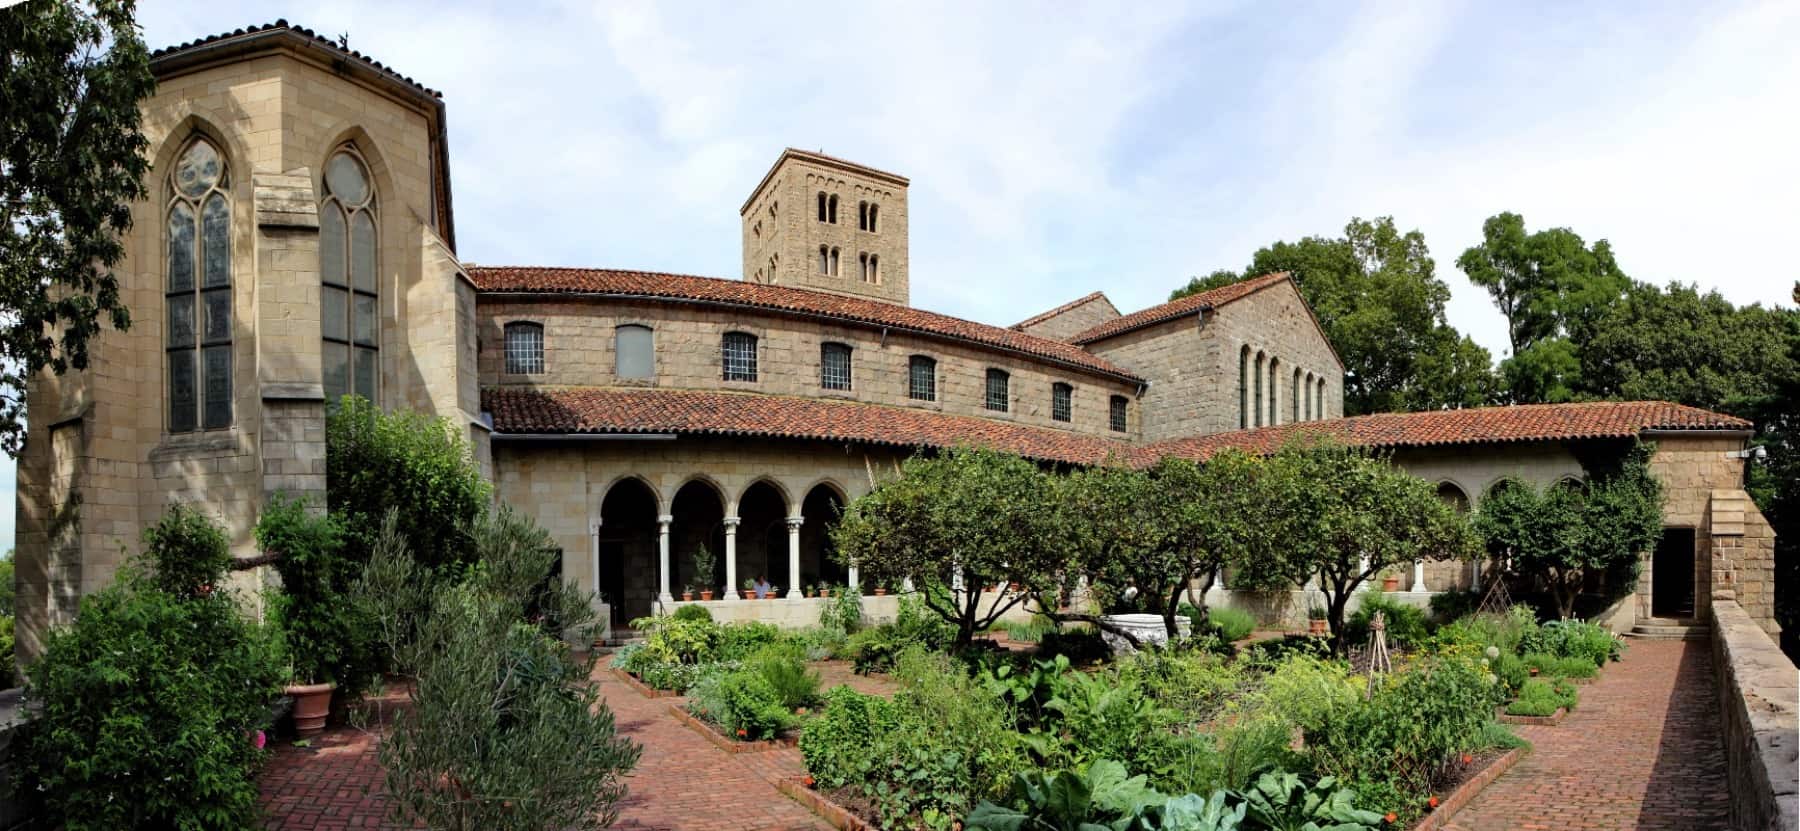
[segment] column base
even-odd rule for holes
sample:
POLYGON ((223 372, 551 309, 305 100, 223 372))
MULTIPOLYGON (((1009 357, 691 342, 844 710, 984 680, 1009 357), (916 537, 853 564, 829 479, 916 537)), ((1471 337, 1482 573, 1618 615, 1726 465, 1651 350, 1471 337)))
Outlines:
POLYGON ((804 594, 798 589, 790 589, 784 596, 787 600, 804 599, 804 594))

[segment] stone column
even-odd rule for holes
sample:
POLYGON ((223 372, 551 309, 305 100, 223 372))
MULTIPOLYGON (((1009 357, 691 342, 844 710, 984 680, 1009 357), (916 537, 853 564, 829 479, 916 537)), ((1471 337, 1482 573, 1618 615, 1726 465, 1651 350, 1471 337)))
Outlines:
POLYGON ((1413 579, 1410 591, 1416 593, 1423 593, 1427 591, 1424 580, 1424 565, 1422 560, 1416 560, 1413 567, 1413 579))
POLYGON ((598 547, 599 536, 602 523, 601 519, 596 519, 591 525, 590 548, 590 560, 592 584, 592 589, 598 599, 601 588, 600 561, 598 547))
POLYGON ((671 590, 670 533, 673 516, 665 514, 658 517, 659 533, 659 601, 663 604, 670 604, 675 600, 671 590))
POLYGON ((734 602, 742 599, 738 589, 737 552, 737 532, 741 519, 736 516, 723 517, 725 540, 724 556, 725 560, 725 581, 724 592, 721 599, 727 602, 734 602))
POLYGON ((851 564, 848 568, 847 577, 848 590, 857 593, 860 597, 860 576, 859 569, 855 564, 851 564))
POLYGON ((803 516, 787 516, 786 521, 788 533, 789 563, 789 577, 790 587, 785 596, 789 599, 802 599, 804 595, 799 584, 801 580, 800 571, 800 530, 803 523, 803 516))

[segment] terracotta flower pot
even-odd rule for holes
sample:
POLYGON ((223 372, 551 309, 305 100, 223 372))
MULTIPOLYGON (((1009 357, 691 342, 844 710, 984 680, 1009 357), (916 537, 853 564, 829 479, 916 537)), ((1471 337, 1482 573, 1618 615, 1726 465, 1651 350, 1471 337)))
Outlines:
POLYGON ((702 590, 700 593, 700 599, 703 601, 711 601, 714 596, 714 592, 711 590, 702 590))
POLYGON ((1320 635, 1329 634, 1328 621, 1320 619, 1309 619, 1309 634, 1316 635, 1320 635))
POLYGON ((1399 590, 1400 582, 1398 576, 1388 576, 1383 578, 1382 587, 1384 592, 1395 592, 1399 590))
POLYGON ((691 601, 694 599, 694 595, 692 591, 682 591, 682 600, 685 602, 691 601))
POLYGON ((878 587, 874 589, 874 596, 884 596, 887 590, 882 587, 878 587))
POLYGON ((749 600, 755 599, 755 592, 752 590, 741 590, 742 599, 749 600))
POLYGON ((322 731, 330 711, 332 694, 335 689, 335 683, 328 683, 287 686, 283 691, 294 699, 293 716, 297 733, 304 736, 316 734, 322 731))

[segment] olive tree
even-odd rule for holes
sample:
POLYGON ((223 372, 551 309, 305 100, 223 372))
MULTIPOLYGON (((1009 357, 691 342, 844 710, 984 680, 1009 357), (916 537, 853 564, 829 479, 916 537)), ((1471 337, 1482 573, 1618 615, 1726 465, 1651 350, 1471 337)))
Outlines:
POLYGON ((1641 444, 1625 455, 1615 470, 1595 471, 1585 483, 1560 482, 1540 490, 1514 480, 1485 497, 1473 522, 1491 557, 1511 561, 1520 573, 1544 580, 1556 602, 1560 618, 1572 617, 1576 600, 1589 575, 1621 571, 1634 580, 1642 553, 1656 542, 1662 530, 1661 485, 1648 469, 1649 448, 1641 444))
POLYGON ((902 465, 899 475, 850 503, 832 534, 839 559, 879 582, 895 584, 910 580, 927 608, 957 629, 954 645, 959 650, 1008 611, 1036 593, 1060 588, 1068 558, 1051 476, 1025 458, 985 449, 958 447, 933 456, 913 456, 902 465), (983 609, 980 586, 1018 584, 1021 591, 1006 593, 983 609))
MULTIPOLYGON (((1234 451, 1217 457, 1205 466, 1180 458, 1166 457, 1144 471, 1118 466, 1095 467, 1071 474, 1063 484, 1062 510, 1067 520, 1067 538, 1076 566, 1101 592, 1136 587, 1148 610, 1162 616, 1167 633, 1174 638, 1181 596, 1194 580, 1205 580, 1207 588, 1218 569, 1245 549, 1255 528, 1245 520, 1254 498, 1256 459, 1234 451)), ((1058 612, 1051 617, 1102 623, 1091 615, 1058 612)))
POLYGON ((1342 651, 1346 605, 1358 588, 1384 570, 1418 561, 1474 557, 1480 546, 1466 518, 1437 496, 1432 485, 1395 467, 1389 459, 1364 450, 1326 442, 1290 443, 1262 464, 1256 498, 1259 504, 1250 520, 1262 527, 1232 565, 1251 582, 1301 584, 1315 575, 1323 595, 1334 648, 1342 651))

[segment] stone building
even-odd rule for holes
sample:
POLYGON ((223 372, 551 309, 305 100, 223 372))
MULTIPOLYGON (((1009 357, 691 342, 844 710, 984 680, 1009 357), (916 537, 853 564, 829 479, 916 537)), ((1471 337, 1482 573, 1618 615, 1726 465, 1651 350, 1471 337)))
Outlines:
MULTIPOLYGON (((1580 474, 1583 455, 1642 436, 1658 441, 1656 465, 1670 483, 1669 539, 1654 555, 1640 606, 1619 613, 1622 627, 1653 616, 1704 617, 1711 594, 1734 590, 1754 617, 1771 629, 1768 527, 1741 492, 1747 422, 1660 402, 1526 407, 1342 419, 1343 365, 1290 277, 1271 274, 1124 315, 1099 292, 1002 328, 911 307, 906 178, 818 153, 785 150, 743 203, 741 280, 617 270, 476 266, 458 258, 442 97, 379 63, 283 21, 162 50, 152 56, 159 89, 142 107, 154 167, 117 273, 136 325, 100 335, 89 370, 32 381, 27 446, 18 463, 18 639, 23 658, 37 654, 46 628, 70 621, 80 596, 107 584, 144 529, 176 501, 202 504, 226 525, 239 555, 253 554, 253 520, 271 495, 322 492, 325 408, 344 393, 447 417, 466 434, 501 497, 535 517, 563 547, 562 574, 606 597, 615 624, 668 606, 686 588, 715 593, 718 615, 812 622, 818 609, 798 592, 806 584, 860 584, 830 556, 828 530, 836 512, 914 451, 977 442, 1057 465, 1142 464, 1168 452, 1200 458, 1224 445, 1263 447, 1308 429, 1395 451, 1399 461, 1469 506, 1505 475, 1543 482, 1580 474), (729 590, 760 577, 779 587, 782 600, 748 603, 729 590)), ((1469 583, 1470 566, 1429 565, 1409 582, 1420 593, 1469 583)))

